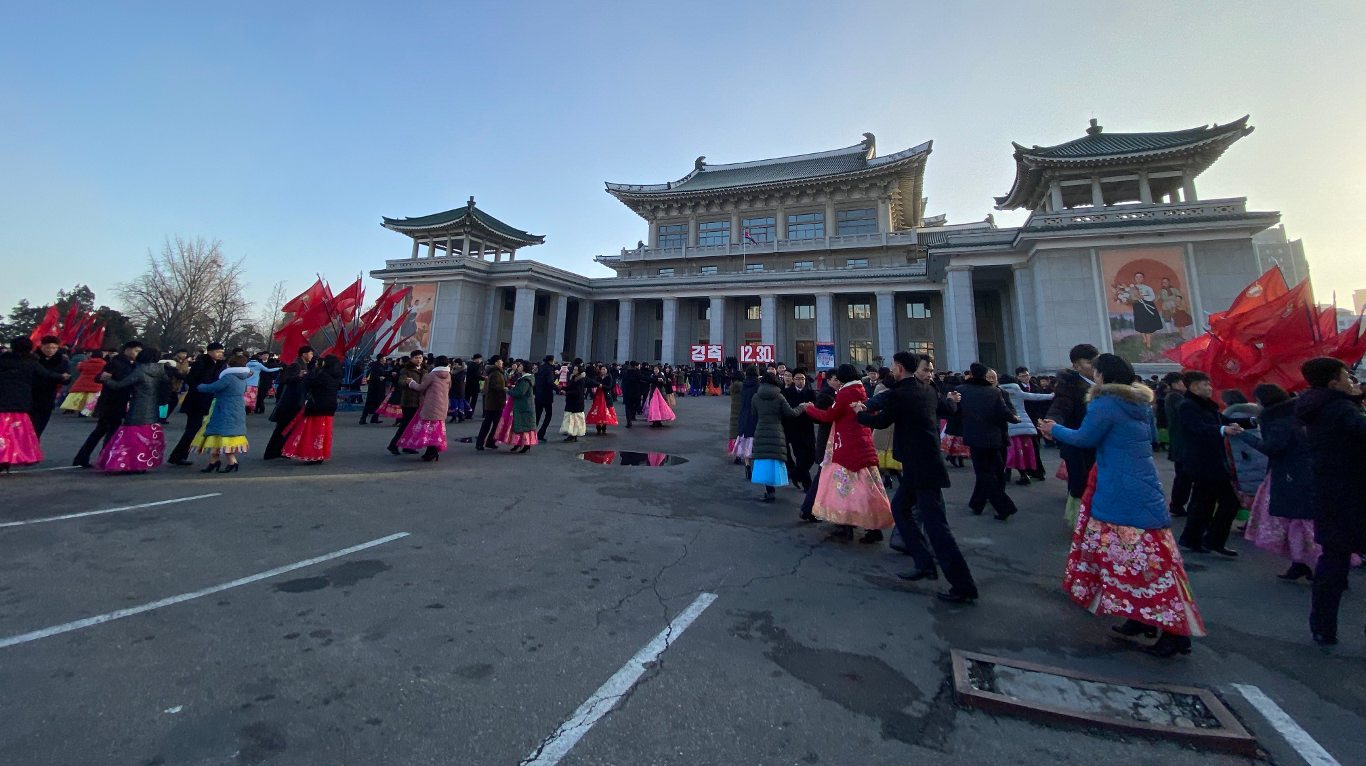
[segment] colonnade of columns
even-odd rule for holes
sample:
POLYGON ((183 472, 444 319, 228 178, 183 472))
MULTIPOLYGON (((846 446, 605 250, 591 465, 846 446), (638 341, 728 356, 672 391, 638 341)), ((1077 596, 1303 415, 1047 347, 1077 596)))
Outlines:
POLYGON ((443 237, 414 237, 410 259, 417 259, 420 255, 421 247, 425 245, 427 249, 427 257, 433 258, 438 257, 438 247, 448 256, 458 255, 485 260, 487 255, 492 254, 494 263, 501 262, 505 253, 508 261, 514 261, 517 248, 507 248, 497 245, 490 246, 487 242, 472 238, 467 231, 459 237, 450 232, 443 237))

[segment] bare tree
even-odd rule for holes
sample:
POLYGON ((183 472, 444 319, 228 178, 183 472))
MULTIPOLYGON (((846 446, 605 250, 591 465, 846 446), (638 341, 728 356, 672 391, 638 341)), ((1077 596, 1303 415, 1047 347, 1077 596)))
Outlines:
POLYGON ((166 240, 159 255, 148 254, 148 270, 131 281, 119 285, 117 291, 130 315, 143 327, 146 340, 163 348, 173 348, 226 340, 235 334, 247 320, 251 305, 243 296, 242 261, 229 262, 222 253, 221 242, 200 237, 190 241, 177 237, 166 240))
POLYGON ((257 328, 265 328, 263 350, 274 351, 274 333, 282 324, 281 319, 283 319, 281 308, 288 299, 285 280, 275 282, 263 308, 263 313, 256 321, 257 328))

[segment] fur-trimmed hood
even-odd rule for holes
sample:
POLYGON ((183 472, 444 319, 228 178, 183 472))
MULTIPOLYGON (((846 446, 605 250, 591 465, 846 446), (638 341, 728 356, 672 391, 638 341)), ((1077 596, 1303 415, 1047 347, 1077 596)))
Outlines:
POLYGON ((1151 405, 1154 400, 1154 395, 1151 389, 1140 383, 1132 384, 1098 384, 1090 387, 1087 394, 1088 403, 1104 396, 1113 396, 1127 402, 1142 405, 1151 405))

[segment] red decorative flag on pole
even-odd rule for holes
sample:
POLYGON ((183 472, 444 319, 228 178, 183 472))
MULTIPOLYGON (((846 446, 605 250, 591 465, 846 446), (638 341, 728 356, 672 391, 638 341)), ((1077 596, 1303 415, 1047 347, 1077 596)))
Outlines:
POLYGON ((30 340, 36 345, 41 342, 41 338, 50 335, 58 335, 60 331, 60 312, 55 304, 49 307, 43 319, 30 335, 30 340))
POLYGON ((1210 315, 1209 320, 1210 326, 1228 317, 1250 310, 1281 297, 1289 291, 1279 267, 1273 267, 1242 291, 1226 311, 1210 315))

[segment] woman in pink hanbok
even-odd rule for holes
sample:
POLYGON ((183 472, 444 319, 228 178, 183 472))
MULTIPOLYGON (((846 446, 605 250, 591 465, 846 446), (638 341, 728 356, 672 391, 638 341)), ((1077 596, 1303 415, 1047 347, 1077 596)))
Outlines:
POLYGON ((451 377, 448 357, 440 356, 435 359, 435 365, 423 378, 420 384, 411 379, 406 381, 408 388, 422 392, 420 409, 404 431, 396 446, 402 449, 425 449, 421 460, 428 462, 439 460, 440 453, 447 450, 447 441, 445 425, 450 403, 451 377))

